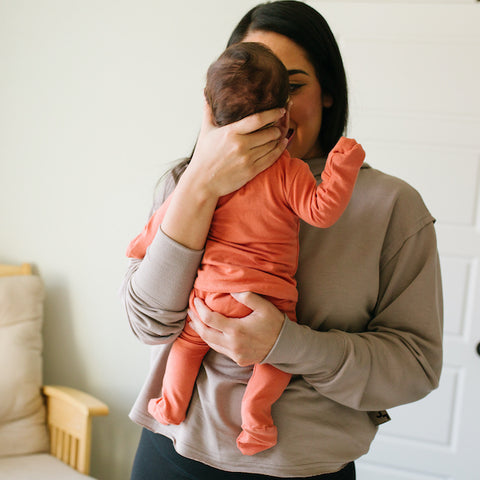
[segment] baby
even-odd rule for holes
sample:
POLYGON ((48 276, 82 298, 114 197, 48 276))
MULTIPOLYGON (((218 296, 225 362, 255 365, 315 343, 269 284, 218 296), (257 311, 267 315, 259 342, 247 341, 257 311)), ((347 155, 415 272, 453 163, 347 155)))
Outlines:
MULTIPOLYGON (((292 321, 296 321, 295 309, 298 296, 295 278, 298 259, 298 237, 300 218, 314 226, 327 228, 335 223, 348 205, 365 154, 361 146, 353 140, 342 137, 329 155, 318 187, 306 163, 299 159, 293 158, 285 151, 273 165, 235 192, 220 198, 212 221, 203 256, 189 301, 190 308, 195 310, 193 299, 198 296, 209 308, 226 316, 240 318, 250 314, 250 309, 234 300, 230 293, 250 291, 261 295, 270 301, 292 321)), ((289 78, 285 67, 269 49, 261 44, 244 42, 230 46, 208 69, 205 96, 218 126, 229 124, 257 112, 287 106, 289 94, 289 78)), ((184 329, 171 346, 160 397, 149 400, 148 411, 161 424, 179 424, 184 420, 202 361, 209 348, 190 326, 188 317, 184 329)), ((242 430, 237 438, 237 446, 244 455, 252 455, 274 446, 277 441, 277 431, 271 415, 271 407, 288 385, 292 376, 268 364, 256 364, 247 385, 241 406, 242 430)), ((129 245, 127 256, 142 259, 161 224, 169 203, 169 198, 153 215, 144 229, 129 245)), ((288 127, 288 114, 277 124, 286 135, 288 127)))

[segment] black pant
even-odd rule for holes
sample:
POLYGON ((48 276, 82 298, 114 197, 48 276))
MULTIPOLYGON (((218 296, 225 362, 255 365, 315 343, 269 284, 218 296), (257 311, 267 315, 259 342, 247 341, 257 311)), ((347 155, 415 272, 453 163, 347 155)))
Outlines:
MULTIPOLYGON (((183 457, 176 452, 170 439, 161 435, 153 433, 147 429, 143 429, 133 466, 131 480, 256 480, 272 480, 281 478, 265 475, 222 471, 199 462, 183 457)), ((307 478, 311 480, 355 480, 355 467, 352 461, 345 468, 338 472, 330 474, 319 475, 307 478)))

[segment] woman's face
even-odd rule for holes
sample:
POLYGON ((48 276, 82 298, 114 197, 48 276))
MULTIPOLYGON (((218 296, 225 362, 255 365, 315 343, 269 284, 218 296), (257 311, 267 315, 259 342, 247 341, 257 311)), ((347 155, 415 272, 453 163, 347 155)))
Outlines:
POLYGON ((289 122, 289 132, 291 136, 287 149, 292 156, 306 160, 312 158, 320 156, 322 152, 317 140, 322 121, 322 108, 332 106, 332 99, 328 96, 322 95, 322 91, 313 66, 307 58, 306 51, 287 37, 273 32, 261 31, 252 31, 247 34, 243 41, 263 43, 268 46, 284 64, 289 73, 290 83, 290 94, 291 104, 289 122))

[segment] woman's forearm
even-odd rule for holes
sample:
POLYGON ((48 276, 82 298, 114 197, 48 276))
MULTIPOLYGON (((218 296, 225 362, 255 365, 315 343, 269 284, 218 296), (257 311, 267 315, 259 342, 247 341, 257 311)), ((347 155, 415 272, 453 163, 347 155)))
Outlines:
POLYGON ((188 299, 201 258, 203 252, 188 249, 175 242, 159 231, 143 260, 132 258, 124 280, 120 294, 122 298, 130 325, 136 336, 143 342, 149 344, 158 344, 171 342, 181 331, 184 324, 188 299))
POLYGON ((209 230, 213 214, 215 210, 218 198, 196 183, 194 178, 192 183, 190 180, 193 175, 187 170, 181 178, 173 194, 168 208, 162 221, 161 228, 164 233, 173 240, 186 247, 193 250, 199 250, 203 249, 209 230))

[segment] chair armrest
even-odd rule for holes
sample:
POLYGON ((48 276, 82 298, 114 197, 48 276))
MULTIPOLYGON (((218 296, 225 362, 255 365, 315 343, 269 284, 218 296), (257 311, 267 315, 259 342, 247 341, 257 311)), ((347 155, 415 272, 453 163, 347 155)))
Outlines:
POLYGON ((109 411, 108 406, 94 397, 84 392, 69 387, 59 386, 43 386, 43 392, 46 398, 47 410, 47 423, 50 435, 50 453, 82 473, 88 474, 90 466, 91 434, 91 420, 93 416, 108 415, 109 411))
POLYGON ((87 415, 96 416, 109 415, 109 409, 107 405, 96 398, 82 391, 68 387, 47 385, 43 387, 43 394, 47 397, 53 397, 63 401, 87 415))

